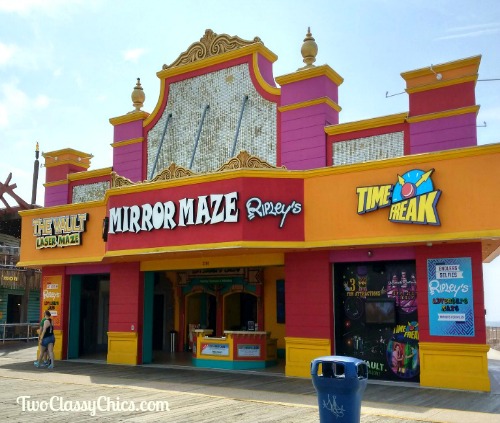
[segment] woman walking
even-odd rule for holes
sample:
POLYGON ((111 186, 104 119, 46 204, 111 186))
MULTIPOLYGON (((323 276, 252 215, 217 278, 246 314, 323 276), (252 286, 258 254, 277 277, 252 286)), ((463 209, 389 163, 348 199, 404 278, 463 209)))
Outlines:
POLYGON ((55 337, 53 331, 53 324, 50 311, 46 310, 45 313, 45 320, 42 331, 39 338, 40 348, 41 351, 46 348, 48 352, 50 360, 50 363, 48 367, 50 369, 54 368, 54 354, 53 350, 55 342, 55 337))

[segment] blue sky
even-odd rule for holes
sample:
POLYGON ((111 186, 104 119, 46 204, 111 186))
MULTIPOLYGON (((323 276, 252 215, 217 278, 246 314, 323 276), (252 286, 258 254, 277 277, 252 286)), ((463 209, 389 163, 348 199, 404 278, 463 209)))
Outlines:
MULTIPOLYGON (((0 179, 4 182, 11 171, 17 194, 30 201, 35 142, 39 142, 43 152, 69 147, 93 154, 91 170, 111 166, 113 130, 108 118, 125 114, 133 109, 130 97, 136 78, 140 77, 146 96, 144 110, 151 112, 156 105, 160 86, 156 74, 164 63, 170 64, 209 28, 219 34, 237 35, 248 40, 258 36, 270 50, 279 55, 274 67, 274 77, 293 72, 303 64, 300 49, 309 25, 319 48, 316 65, 328 64, 344 78, 339 93, 340 121, 345 122, 408 111, 407 94, 385 97, 405 91, 401 72, 482 54, 479 79, 500 79, 500 2, 496 0, 450 0, 407 2, 392 0, 313 0, 305 1, 277 0, 237 2, 222 0, 144 1, 66 0, 0 0, 0 179)), ((500 81, 477 82, 476 95, 481 108, 478 117, 478 144, 500 143, 500 81)), ((500 258, 484 266, 487 316, 488 320, 500 321, 500 258)), ((42 202, 45 173, 42 167, 37 201, 42 202)))

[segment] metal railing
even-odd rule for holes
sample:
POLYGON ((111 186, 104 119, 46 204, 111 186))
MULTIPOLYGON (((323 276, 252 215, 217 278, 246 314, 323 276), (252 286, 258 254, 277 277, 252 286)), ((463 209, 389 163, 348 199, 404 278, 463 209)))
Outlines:
POLYGON ((486 331, 486 336, 487 340, 486 341, 490 346, 490 347, 495 349, 500 350, 500 327, 497 327, 487 326, 486 331))
POLYGON ((14 340, 16 341, 23 340, 29 341, 38 339, 38 331, 40 327, 38 323, 0 323, 0 335, 2 342, 14 340))

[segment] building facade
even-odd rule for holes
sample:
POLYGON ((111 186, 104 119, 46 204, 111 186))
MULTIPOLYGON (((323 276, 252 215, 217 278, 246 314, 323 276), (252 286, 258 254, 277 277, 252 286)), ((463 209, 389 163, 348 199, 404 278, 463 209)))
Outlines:
POLYGON ((206 31, 203 37, 157 74, 162 88, 155 109, 150 113, 141 110, 144 96, 139 80, 132 95, 134 111, 109 120, 114 128, 113 167, 90 171, 90 154, 69 148, 44 154, 46 170, 45 208, 22 212, 21 266, 42 268, 43 301, 50 299, 58 336, 57 355, 64 360, 101 352, 109 363, 141 364, 155 362, 155 350, 192 351, 194 365, 237 369, 269 366, 284 356, 286 375, 309 377, 311 359, 330 354, 355 356, 367 361, 372 379, 415 381, 419 385, 489 391, 482 263, 492 261, 500 252, 499 187, 500 144, 477 146, 475 86, 480 60, 478 56, 402 73, 409 99, 409 111, 340 125, 338 88, 344 80, 329 65, 313 66, 317 49, 313 36, 308 32, 302 50, 305 66, 290 74, 274 78, 271 65, 278 59, 258 38, 250 41, 206 31))

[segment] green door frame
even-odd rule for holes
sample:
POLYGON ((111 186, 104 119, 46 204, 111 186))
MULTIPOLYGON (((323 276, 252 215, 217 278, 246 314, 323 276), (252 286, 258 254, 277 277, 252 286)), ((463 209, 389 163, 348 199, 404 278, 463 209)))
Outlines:
POLYGON ((143 328, 143 343, 142 347, 143 349, 142 354, 143 364, 152 363, 153 357, 153 315, 154 293, 154 279, 155 275, 154 272, 145 272, 144 279, 144 305, 143 328))
POLYGON ((68 341, 68 359, 79 358, 79 343, 80 321, 81 294, 83 277, 80 275, 72 275, 70 278, 70 293, 69 316, 68 341))

